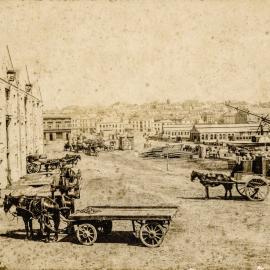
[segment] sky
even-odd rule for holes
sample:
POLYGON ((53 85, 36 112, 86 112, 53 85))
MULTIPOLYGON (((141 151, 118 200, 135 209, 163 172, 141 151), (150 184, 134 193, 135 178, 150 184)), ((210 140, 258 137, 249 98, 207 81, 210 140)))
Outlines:
POLYGON ((31 82, 40 86, 45 107, 50 108, 72 105, 90 106, 100 104, 108 105, 117 102, 141 103, 154 101, 163 101, 167 99, 178 102, 188 99, 198 99, 202 101, 221 101, 231 99, 253 102, 270 100, 270 1, 257 0, 247 1, 214 0, 194 1, 125 0, 127 1, 115 0, 108 1, 101 0, 97 1, 0 1, 0 58, 2 63, 1 77, 5 76, 5 69, 9 64, 6 47, 8 44, 14 66, 18 71, 22 84, 26 81, 25 65, 27 65, 31 82))

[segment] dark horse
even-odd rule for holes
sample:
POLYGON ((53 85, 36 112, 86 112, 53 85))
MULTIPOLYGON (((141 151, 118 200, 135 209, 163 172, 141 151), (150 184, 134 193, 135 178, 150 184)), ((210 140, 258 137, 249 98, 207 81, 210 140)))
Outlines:
POLYGON ((25 225, 26 235, 27 240, 33 238, 32 220, 37 219, 40 225, 40 231, 42 237, 44 231, 46 235, 45 241, 48 242, 50 239, 50 232, 54 230, 55 234, 54 239, 56 242, 58 239, 58 230, 60 222, 60 214, 59 205, 51 199, 47 197, 31 196, 26 196, 22 195, 18 196, 13 196, 10 194, 5 196, 3 204, 5 213, 9 211, 12 206, 16 206, 16 212, 17 216, 22 216, 25 225), (54 224, 54 229, 52 228, 51 223, 52 219, 54 224))
POLYGON ((60 160, 66 164, 71 164, 73 166, 77 164, 80 159, 81 161, 81 155, 72 155, 66 154, 66 156, 60 160))
POLYGON ((195 171, 192 171, 191 175, 191 179, 192 183, 195 179, 199 179, 200 182, 205 188, 206 197, 204 198, 209 199, 209 187, 216 187, 222 184, 225 190, 225 194, 224 198, 227 199, 227 194, 229 190, 230 198, 232 197, 232 193, 231 191, 233 187, 232 179, 230 177, 220 173, 207 173, 207 174, 195 171))

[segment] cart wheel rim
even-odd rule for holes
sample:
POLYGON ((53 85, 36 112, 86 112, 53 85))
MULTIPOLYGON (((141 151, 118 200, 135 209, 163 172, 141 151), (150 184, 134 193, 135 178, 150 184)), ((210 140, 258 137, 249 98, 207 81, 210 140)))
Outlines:
POLYGON ((143 244, 148 247, 158 247, 163 242, 165 234, 164 228, 159 224, 157 223, 147 223, 143 225, 142 226, 140 230, 140 238, 143 244))
POLYGON ((247 196, 249 200, 258 201, 262 201, 266 198, 269 193, 269 186, 267 182, 265 180, 261 179, 252 179, 246 184, 245 189, 246 196, 247 196))
POLYGON ((97 240, 97 232, 95 227, 91 224, 83 224, 79 225, 76 233, 78 241, 82 244, 85 245, 93 245, 96 240, 97 240))
POLYGON ((248 197, 246 195, 246 189, 245 185, 237 184, 236 183, 236 188, 239 194, 244 197, 248 197))

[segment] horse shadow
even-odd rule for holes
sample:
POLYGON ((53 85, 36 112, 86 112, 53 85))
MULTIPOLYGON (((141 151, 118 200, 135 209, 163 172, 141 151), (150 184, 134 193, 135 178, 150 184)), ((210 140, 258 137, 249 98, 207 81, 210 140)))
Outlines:
MULTIPOLYGON (((0 237, 9 238, 19 240, 25 240, 26 236, 26 231, 23 229, 15 229, 17 230, 12 230, 8 231, 5 233, 0 234, 0 237)), ((33 229, 33 234, 34 234, 32 239, 30 240, 35 241, 41 240, 40 236, 39 235, 39 230, 37 230, 33 229)))

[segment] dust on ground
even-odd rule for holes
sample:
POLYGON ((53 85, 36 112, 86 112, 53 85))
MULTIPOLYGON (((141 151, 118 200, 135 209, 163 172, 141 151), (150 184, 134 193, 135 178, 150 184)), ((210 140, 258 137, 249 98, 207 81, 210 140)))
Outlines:
MULTIPOLYGON (((150 269, 270 269, 270 235, 269 230, 270 220, 269 216, 270 204, 269 198, 262 202, 251 202, 240 198, 239 194, 234 190, 232 200, 223 200, 224 190, 222 186, 210 189, 211 200, 204 200, 204 188, 198 183, 190 182, 190 174, 193 169, 205 168, 226 169, 225 163, 220 162, 216 163, 212 161, 204 162, 176 159, 169 160, 169 171, 166 170, 166 160, 141 159, 132 151, 101 152, 99 157, 92 157, 82 154, 82 160, 78 165, 82 171, 83 180, 81 194, 81 199, 76 201, 76 209, 83 208, 89 205, 144 205, 175 204, 179 206, 179 210, 161 247, 152 249, 144 247, 134 237, 131 232, 131 222, 114 222, 113 227, 113 233, 105 238, 101 237, 93 246, 84 246, 77 243, 76 239, 72 236, 61 235, 59 242, 45 243, 37 241, 25 241, 22 220, 13 220, 0 209, 0 269, 150 269)), ((60 149, 52 151, 53 148, 48 148, 48 156, 64 156, 60 149)))

